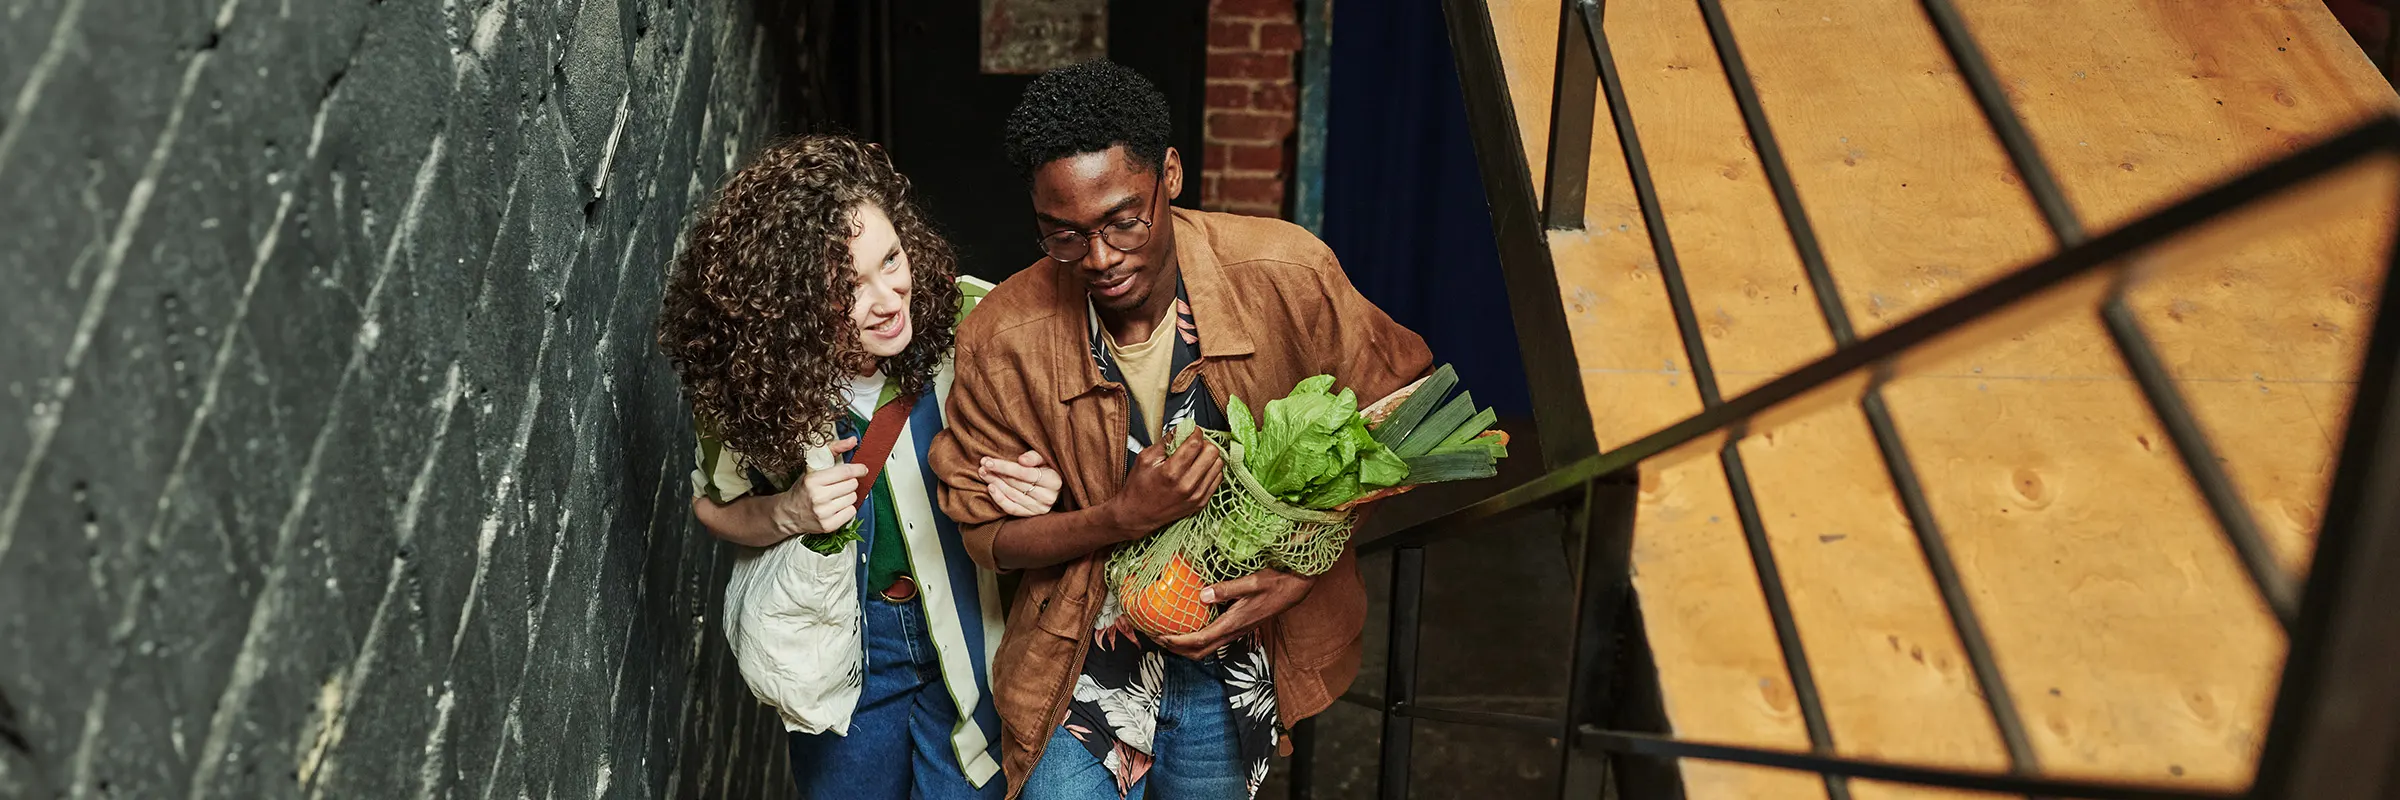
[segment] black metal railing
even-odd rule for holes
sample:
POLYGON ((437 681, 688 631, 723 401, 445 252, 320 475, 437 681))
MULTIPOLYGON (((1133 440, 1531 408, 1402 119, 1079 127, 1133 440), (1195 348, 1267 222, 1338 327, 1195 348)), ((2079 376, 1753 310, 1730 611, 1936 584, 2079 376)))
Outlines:
MULTIPOLYGON (((1415 719, 1538 733, 1560 741, 1562 797, 1600 798, 1613 758, 1712 760, 1816 772, 1833 800, 1848 798, 1850 778, 2042 797, 2125 798, 2315 797, 2296 787, 2362 786, 2387 774, 2382 760, 2327 758, 2328 748, 2400 746, 2400 722, 2377 728, 2390 738, 2359 742, 2361 722, 2315 713, 2330 698, 2372 695, 2400 713, 2400 690, 2375 694, 2389 668, 2359 653, 2400 651, 2400 615, 2364 612, 2361 597, 2385 597, 2371 570, 2400 567, 2400 420, 2393 383, 2400 356, 2400 297, 2386 280, 2310 576, 2304 584, 2281 567, 2126 299, 2134 256, 2270 198, 2371 159, 2400 156, 2400 117, 2381 117, 2096 237, 2088 236, 1959 13, 1948 0, 1920 2, 2059 247, 2051 256, 1869 337, 1858 337, 1719 0, 1696 1, 1835 350, 1732 399, 1723 397, 1603 25, 1599 2, 1563 3, 1541 205, 1537 210, 1488 14, 1479 0, 1444 2, 1507 273, 1529 285, 1555 287, 1544 229, 1581 229, 1596 103, 1606 105, 1703 409, 1655 433, 1603 453, 1587 444, 1542 476, 1476 503, 1361 545, 1359 554, 1392 556, 1389 648, 1382 696, 1344 696, 1383 713, 1379 792, 1385 798, 1407 797, 1415 719), (2254 588, 2290 638, 2290 654, 2254 785, 2242 794, 2044 777, 2004 677, 1881 389, 1928 353, 2024 324, 2031 312, 2064 307, 2096 313, 2254 588), (1841 401, 1855 402, 1862 412, 2010 762, 2004 775, 1840 757, 1738 446, 1748 432, 1841 401), (1635 688, 1622 685, 1629 638, 1616 628, 1631 598, 1629 563, 1638 469, 1646 460, 1712 453, 1724 474, 1810 741, 1807 753, 1687 741, 1616 726, 1635 688), (1575 548, 1576 594, 1566 711, 1561 718, 1426 706, 1416 696, 1425 546, 1482 531, 1495 518, 1539 508, 1563 509, 1575 548), (2369 776, 2343 784, 2343 768, 2369 776)), ((1313 724, 1296 729, 1295 798, 1313 794, 1313 724)), ((1589 430, 1589 426, 1543 424, 1543 430, 1589 430)))

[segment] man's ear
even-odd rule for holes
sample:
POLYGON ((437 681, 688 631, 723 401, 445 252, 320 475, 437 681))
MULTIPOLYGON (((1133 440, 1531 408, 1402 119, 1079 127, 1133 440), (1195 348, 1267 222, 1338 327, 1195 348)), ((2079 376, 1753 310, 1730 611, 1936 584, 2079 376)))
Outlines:
POLYGON ((1184 176, 1179 151, 1171 145, 1166 151, 1163 162, 1163 174, 1164 189, 1167 199, 1171 201, 1180 196, 1184 176))

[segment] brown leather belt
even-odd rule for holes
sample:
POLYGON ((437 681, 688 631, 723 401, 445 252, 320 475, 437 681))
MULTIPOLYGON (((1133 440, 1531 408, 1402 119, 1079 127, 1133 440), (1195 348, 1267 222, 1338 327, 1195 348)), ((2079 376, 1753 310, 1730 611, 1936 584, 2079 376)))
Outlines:
POLYGON ((884 600, 892 602, 904 602, 913 598, 917 592, 915 582, 908 576, 902 575, 896 577, 893 583, 888 587, 880 591, 880 595, 884 600))

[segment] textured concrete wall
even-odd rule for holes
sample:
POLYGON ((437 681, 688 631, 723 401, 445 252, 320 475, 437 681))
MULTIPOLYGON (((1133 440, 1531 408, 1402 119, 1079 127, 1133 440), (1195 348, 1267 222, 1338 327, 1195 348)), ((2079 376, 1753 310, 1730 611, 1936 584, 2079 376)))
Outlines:
POLYGON ((749 0, 0 0, 0 466, 0 797, 759 797, 789 792, 776 727, 739 686, 713 613, 730 557, 689 523, 687 418, 651 339, 663 270, 694 204, 770 127, 772 42, 749 0))

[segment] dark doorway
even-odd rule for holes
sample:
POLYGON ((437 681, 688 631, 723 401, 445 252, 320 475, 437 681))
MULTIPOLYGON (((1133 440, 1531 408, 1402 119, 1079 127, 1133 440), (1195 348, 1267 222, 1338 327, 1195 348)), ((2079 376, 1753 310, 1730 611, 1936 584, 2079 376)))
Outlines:
MULTIPOLYGON (((962 272, 997 282, 1038 258, 1030 208, 1022 182, 1007 164, 999 146, 1000 127, 1033 76, 980 72, 980 4, 971 0, 885 0, 861 5, 866 28, 888 48, 863 60, 881 71, 858 82, 870 100, 848 130, 886 144, 900 170, 910 178, 924 207, 958 250, 962 272)), ((1207 0, 1111 0, 1108 11, 1108 57, 1146 75, 1160 87, 1174 112, 1174 141, 1192 177, 1177 205, 1198 206, 1207 21, 1207 0)))
POLYGON ((1452 362, 1478 399, 1506 417, 1531 413, 1531 403, 1498 255, 1440 3, 1435 0, 1391 0, 1369 13, 1334 13, 1324 195, 1324 236, 1361 292, 1397 320, 1423 336, 1439 360, 1452 362))

